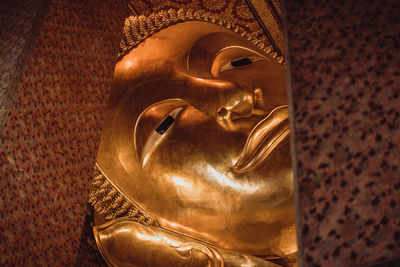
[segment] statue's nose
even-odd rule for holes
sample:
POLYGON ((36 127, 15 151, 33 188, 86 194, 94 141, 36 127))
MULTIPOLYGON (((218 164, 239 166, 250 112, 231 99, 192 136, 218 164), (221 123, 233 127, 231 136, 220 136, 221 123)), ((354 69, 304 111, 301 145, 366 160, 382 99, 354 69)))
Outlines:
POLYGON ((218 107, 217 112, 217 121, 219 125, 228 130, 238 130, 239 128, 243 128, 244 124, 248 124, 250 120, 243 120, 243 119, 252 117, 251 122, 255 119, 257 120, 258 115, 265 115, 264 105, 262 95, 262 91, 260 88, 256 88, 252 90, 237 90, 218 107))
POLYGON ((254 96, 250 92, 242 91, 238 91, 225 101, 225 103, 221 103, 221 106, 217 110, 217 122, 225 128, 234 128, 235 121, 244 118, 252 116, 253 104, 254 96))
POLYGON ((214 117, 219 125, 225 129, 231 131, 242 130, 240 129, 246 130, 258 120, 261 118, 256 115, 265 115, 265 110, 263 101, 262 89, 251 86, 248 84, 233 81, 218 79, 204 79, 188 75, 184 78, 189 78, 190 83, 186 83, 198 89, 196 90, 192 90, 193 94, 187 96, 190 103, 214 117))

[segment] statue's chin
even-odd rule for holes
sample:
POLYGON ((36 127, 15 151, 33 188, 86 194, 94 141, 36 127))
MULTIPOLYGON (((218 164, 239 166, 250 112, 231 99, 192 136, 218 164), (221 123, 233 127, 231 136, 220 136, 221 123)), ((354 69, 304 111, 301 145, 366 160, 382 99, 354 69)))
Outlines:
MULTIPOLYGON (((274 255, 281 256, 285 256, 296 251, 295 224, 283 221, 276 222, 275 224, 270 224, 260 221, 247 221, 243 222, 237 221, 231 224, 227 221, 219 223, 226 229, 218 233, 210 233, 200 232, 184 227, 180 227, 176 224, 161 220, 160 222, 163 227, 185 235, 211 243, 219 247, 251 255, 260 256, 270 256, 274 255)), ((288 217, 294 217, 294 214, 288 214, 288 217)), ((287 208, 294 208, 292 205, 287 208)))
POLYGON ((179 184, 177 184, 177 199, 181 205, 178 205, 174 202, 170 202, 170 206, 156 212, 148 210, 157 217, 161 225, 166 228, 192 237, 207 241, 224 248, 258 256, 276 255, 283 256, 295 251, 296 238, 294 234, 295 224, 293 193, 293 175, 291 169, 289 153, 290 149, 288 137, 275 148, 275 149, 257 170, 244 174, 239 174, 233 179, 239 186, 248 185, 255 188, 232 189, 234 185, 228 185, 228 178, 224 179, 225 186, 215 185, 206 195, 201 193, 201 186, 205 187, 207 179, 201 179, 205 182, 190 191, 186 190, 179 191, 179 184), (174 216, 162 211, 173 210, 174 216))

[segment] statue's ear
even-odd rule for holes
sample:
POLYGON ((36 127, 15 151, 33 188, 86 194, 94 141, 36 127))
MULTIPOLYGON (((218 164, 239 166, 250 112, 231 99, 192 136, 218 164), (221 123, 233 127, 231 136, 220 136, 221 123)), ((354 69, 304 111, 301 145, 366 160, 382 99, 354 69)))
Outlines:
POLYGON ((93 231, 97 246, 103 257, 110 266, 127 266, 131 267, 154 266, 165 266, 166 261, 169 266, 184 266, 187 259, 177 253, 176 249, 166 244, 160 236, 150 228, 134 221, 128 217, 124 217, 110 221, 105 224, 93 228, 93 231))
POLYGON ((108 222, 100 226, 93 227, 93 231, 97 246, 103 257, 110 266, 122 266, 137 267, 148 266, 152 267, 167 266, 202 267, 215 266, 222 266, 237 267, 246 265, 265 267, 279 267, 280 265, 251 256, 220 248, 212 245, 160 227, 150 226, 146 226, 135 221, 135 218, 129 217, 123 217, 108 222))

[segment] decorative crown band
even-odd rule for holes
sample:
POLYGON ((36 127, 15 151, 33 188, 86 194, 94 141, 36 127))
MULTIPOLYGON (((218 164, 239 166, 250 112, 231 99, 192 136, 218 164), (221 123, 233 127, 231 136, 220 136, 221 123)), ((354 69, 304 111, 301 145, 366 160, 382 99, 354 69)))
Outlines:
POLYGON ((89 202, 94 208, 96 212, 105 216, 107 220, 115 219, 121 217, 129 217, 134 218, 138 222, 145 225, 159 226, 158 220, 148 214, 137 204, 127 198, 106 176, 101 170, 101 169, 96 161, 94 172, 89 198, 89 202))
POLYGON ((179 23, 187 21, 201 21, 208 22, 222 26, 240 35, 272 57, 280 64, 284 64, 284 59, 282 56, 278 56, 278 53, 273 50, 272 46, 267 46, 261 41, 251 36, 248 32, 232 23, 228 23, 219 18, 211 13, 200 10, 196 11, 181 8, 180 10, 170 9, 167 11, 164 10, 147 16, 139 15, 141 16, 131 16, 126 19, 123 31, 123 37, 120 44, 120 52, 117 57, 120 59, 145 39, 164 28, 179 23))

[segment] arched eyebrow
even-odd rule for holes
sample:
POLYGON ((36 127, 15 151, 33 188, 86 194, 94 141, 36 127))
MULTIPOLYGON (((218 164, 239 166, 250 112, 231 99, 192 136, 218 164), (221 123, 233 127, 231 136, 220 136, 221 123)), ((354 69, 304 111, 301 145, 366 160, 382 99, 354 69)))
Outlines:
POLYGON ((235 45, 231 46, 228 46, 221 49, 215 53, 213 60, 214 60, 217 55, 226 50, 234 48, 242 49, 257 55, 257 56, 261 57, 266 60, 269 61, 271 61, 271 59, 264 55, 265 54, 260 53, 254 49, 249 48, 247 47, 235 45))
POLYGON ((187 54, 186 65, 188 71, 191 72, 191 71, 211 74, 210 68, 216 55, 225 49, 229 47, 237 46, 242 48, 247 49, 261 55, 262 51, 258 51, 259 49, 246 40, 240 36, 230 32, 223 32, 221 31, 208 34, 201 37, 197 40, 195 42, 187 54))

